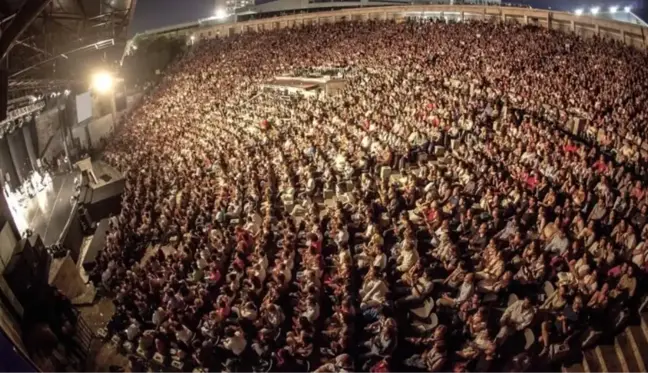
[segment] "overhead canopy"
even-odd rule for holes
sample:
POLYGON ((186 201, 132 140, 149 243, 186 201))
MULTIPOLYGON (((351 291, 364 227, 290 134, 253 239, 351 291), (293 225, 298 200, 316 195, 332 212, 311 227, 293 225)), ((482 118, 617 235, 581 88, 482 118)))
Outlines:
POLYGON ((129 24, 134 13, 136 0, 0 0, 0 55, 2 66, 8 70, 10 79, 9 89, 11 97, 27 94, 30 89, 53 90, 74 81, 83 81, 92 69, 100 66, 107 67, 120 57, 126 43, 129 24))

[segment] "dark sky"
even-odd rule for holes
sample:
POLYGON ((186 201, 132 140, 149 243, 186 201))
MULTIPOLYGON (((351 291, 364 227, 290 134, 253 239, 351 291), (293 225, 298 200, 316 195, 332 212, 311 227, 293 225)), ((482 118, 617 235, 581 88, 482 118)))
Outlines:
MULTIPOLYGON (((138 0, 134 18, 130 28, 130 34, 190 21, 211 16, 215 11, 215 0, 138 0)), ((587 8, 594 6, 599 6, 604 9, 615 5, 621 7, 631 5, 637 14, 646 19, 645 0, 619 0, 615 1, 605 0, 505 0, 510 2, 527 4, 537 8, 551 8, 557 10, 563 10, 572 11, 580 7, 587 8)))
POLYGON ((156 28, 163 27, 186 22, 194 21, 200 18, 205 18, 213 15, 215 11, 215 0, 137 0, 134 18, 130 27, 129 33, 132 34, 156 28))

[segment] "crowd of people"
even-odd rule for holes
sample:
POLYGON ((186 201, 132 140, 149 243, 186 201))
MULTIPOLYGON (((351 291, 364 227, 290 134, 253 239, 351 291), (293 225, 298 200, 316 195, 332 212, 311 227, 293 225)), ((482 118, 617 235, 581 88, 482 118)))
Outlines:
POLYGON ((127 175, 121 213, 113 221, 95 273, 99 283, 113 295, 117 310, 107 329, 147 351, 173 358, 197 369, 239 371, 471 371, 497 370, 537 358, 558 363, 565 352, 576 352, 593 333, 603 332, 639 301, 639 283, 648 268, 647 159, 636 139, 646 138, 648 56, 644 52, 601 38, 588 39, 531 26, 487 22, 444 23, 414 20, 400 23, 389 21, 343 22, 236 35, 198 43, 189 55, 171 67, 158 87, 129 118, 124 130, 108 145, 104 158, 127 175), (272 77, 317 67, 344 68, 346 85, 340 92, 309 97, 260 87, 272 77))

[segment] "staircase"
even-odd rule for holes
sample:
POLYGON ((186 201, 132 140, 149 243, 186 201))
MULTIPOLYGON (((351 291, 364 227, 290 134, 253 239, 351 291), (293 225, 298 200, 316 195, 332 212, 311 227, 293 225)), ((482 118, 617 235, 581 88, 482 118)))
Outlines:
POLYGON ((583 359, 581 363, 573 364, 569 366, 563 366, 562 371, 575 373, 588 372, 645 372, 648 365, 648 313, 645 309, 639 316, 639 323, 632 323, 624 330, 615 336, 612 342, 598 344, 596 347, 588 349, 583 352, 583 359))

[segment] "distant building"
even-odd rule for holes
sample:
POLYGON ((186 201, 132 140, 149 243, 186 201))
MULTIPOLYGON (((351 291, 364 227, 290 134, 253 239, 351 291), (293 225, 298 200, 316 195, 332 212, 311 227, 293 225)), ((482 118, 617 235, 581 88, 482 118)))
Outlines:
POLYGON ((216 5, 215 9, 226 9, 227 14, 231 14, 235 13, 237 9, 239 9, 254 5, 256 1, 252 0, 215 0, 216 5))

